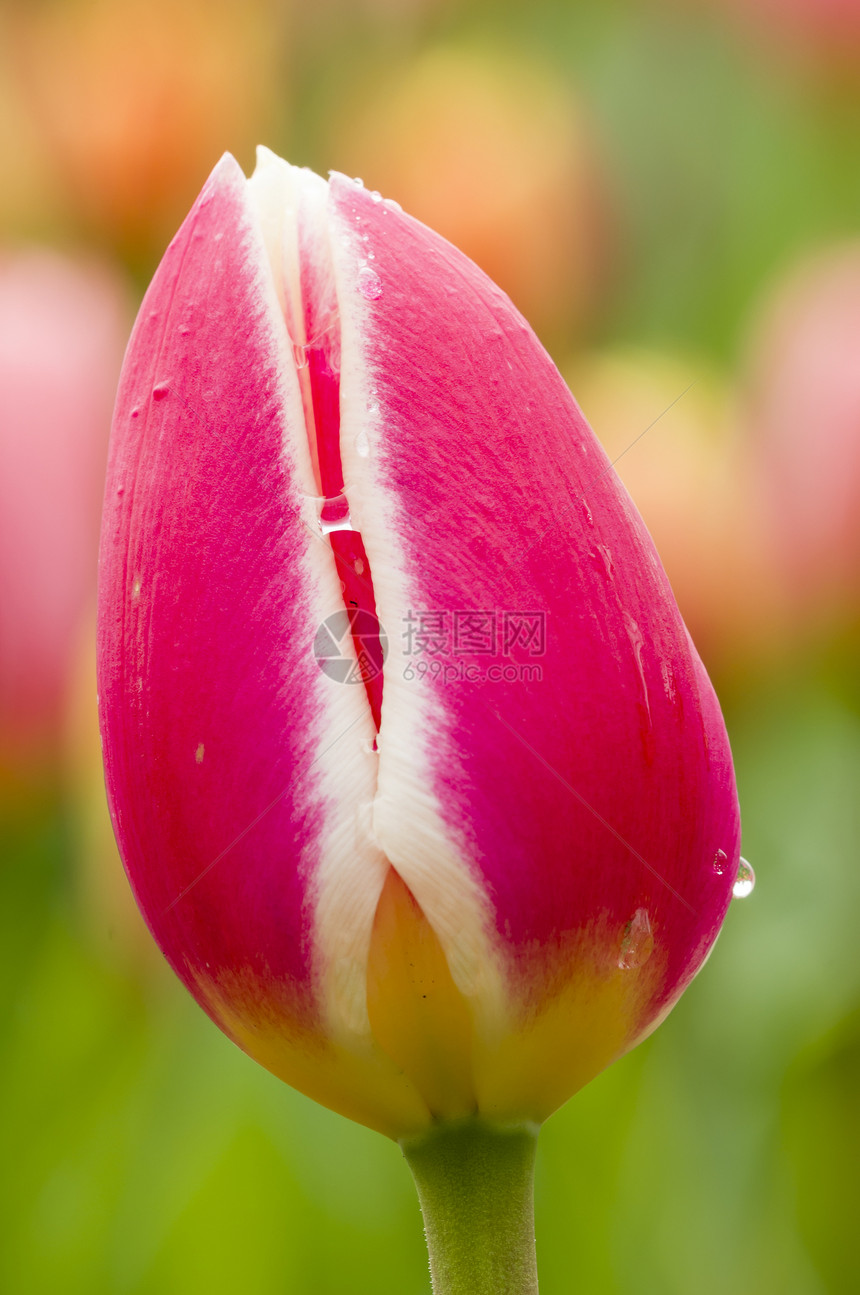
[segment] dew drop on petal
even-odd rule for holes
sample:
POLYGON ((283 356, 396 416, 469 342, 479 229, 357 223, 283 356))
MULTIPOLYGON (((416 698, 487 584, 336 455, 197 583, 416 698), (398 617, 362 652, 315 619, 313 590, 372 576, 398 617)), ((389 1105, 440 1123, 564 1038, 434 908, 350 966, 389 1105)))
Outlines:
POLYGON ((141 576, 136 576, 133 583, 132 590, 132 599, 138 599, 140 596, 142 585, 141 576))
POLYGON ((132 419, 137 419, 140 414, 140 407, 134 407, 131 411, 130 415, 132 419))
POLYGON ((618 963, 619 968, 626 970, 640 967, 648 961, 654 949, 654 938, 649 917, 646 908, 638 908, 626 929, 622 940, 618 963))
POLYGON ((737 875, 733 888, 733 896, 738 899, 747 898, 752 892, 755 885, 755 875, 752 867, 747 860, 741 857, 737 875))
POLYGON ((356 452, 360 457, 365 458, 369 456, 370 452, 370 442, 366 432, 362 430, 357 435, 355 439, 355 448, 356 452))
POLYGON ((201 764, 204 758, 205 752, 204 744, 202 742, 198 744, 195 753, 195 760, 197 764, 201 764))
POLYGON ((383 288, 382 283, 377 273, 370 266, 363 266, 359 272, 357 284, 359 292, 368 300, 377 300, 382 294, 383 288))
POLYGON ((319 519, 319 526, 321 533, 325 535, 334 531, 354 529, 349 516, 349 505, 345 493, 341 493, 319 500, 318 504, 320 508, 319 519))
POLYGON ((398 212, 402 212, 403 208, 396 200, 392 199, 387 199, 385 202, 385 206, 394 211, 398 212))
POLYGON ((297 343, 293 343, 293 355, 295 364, 297 369, 302 369, 307 367, 309 362, 307 348, 303 345, 297 343))
POLYGON ((721 876, 725 873, 727 862, 727 855, 722 849, 718 849, 714 857, 712 866, 714 874, 721 876))
POLYGON ((160 401, 166 398, 169 394, 169 386, 165 381, 154 386, 152 392, 153 399, 156 401, 160 401))
POLYGON ((382 201, 382 194, 378 191, 371 191, 370 196, 374 203, 378 203, 382 201))

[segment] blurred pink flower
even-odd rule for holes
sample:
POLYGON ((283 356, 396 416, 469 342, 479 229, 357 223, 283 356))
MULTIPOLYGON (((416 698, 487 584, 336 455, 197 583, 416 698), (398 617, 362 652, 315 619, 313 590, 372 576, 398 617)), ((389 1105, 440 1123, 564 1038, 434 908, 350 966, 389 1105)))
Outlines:
POLYGON ((0 614, 0 751, 20 757, 56 736, 70 666, 77 649, 84 611, 94 598, 99 514, 108 431, 126 326, 125 298, 121 285, 108 269, 41 250, 0 257, 0 614))
POLYGON ((830 250, 799 265, 778 285, 763 309, 750 348, 747 414, 757 445, 760 472, 790 596, 798 621, 814 629, 853 619, 860 615, 860 242, 830 250))
POLYGON ((756 31, 768 47, 800 55, 805 59, 823 59, 830 65, 855 62, 860 56, 860 0, 694 0, 694 2, 714 5, 728 11, 749 29, 756 31))

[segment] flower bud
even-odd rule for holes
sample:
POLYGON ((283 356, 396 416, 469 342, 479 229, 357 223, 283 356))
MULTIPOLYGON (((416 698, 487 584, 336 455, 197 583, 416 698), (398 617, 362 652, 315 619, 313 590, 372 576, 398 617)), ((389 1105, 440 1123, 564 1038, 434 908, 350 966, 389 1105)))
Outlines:
POLYGON ((264 152, 249 182, 229 156, 219 164, 161 264, 138 317, 118 396, 106 497, 101 564, 100 695, 108 790, 120 846, 141 910, 176 972, 219 1026, 262 1064, 320 1102, 398 1139, 475 1112, 489 1121, 538 1121, 657 1025, 702 963, 725 916, 738 863, 738 812, 729 748, 715 697, 680 617, 648 534, 550 359, 506 296, 452 245, 357 183, 335 173, 327 183, 264 152))
POLYGON ((40 776, 54 764, 73 662, 94 595, 100 494, 106 453, 109 417, 127 322, 125 286, 105 265, 32 249, 0 257, 0 599, 0 783, 7 771, 40 776))

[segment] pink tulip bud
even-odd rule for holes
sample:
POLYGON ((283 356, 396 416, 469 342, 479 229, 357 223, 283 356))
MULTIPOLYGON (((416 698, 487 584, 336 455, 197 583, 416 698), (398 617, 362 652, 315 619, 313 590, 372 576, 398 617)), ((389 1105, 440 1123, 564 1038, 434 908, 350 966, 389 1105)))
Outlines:
POLYGON ((860 341, 860 244, 834 247, 797 265, 779 284, 764 307, 751 346, 746 414, 756 448, 768 521, 772 530, 796 630, 805 638, 856 622, 860 605, 860 375, 857 358, 860 341))
POLYGON ((32 250, 0 258, 0 764, 42 760, 47 746, 57 743, 68 682, 87 610, 95 594, 99 501, 111 407, 122 356, 122 338, 127 325, 123 286, 103 266, 70 260, 55 253, 32 250))
POLYGON ((658 1024, 703 962, 726 912, 738 867, 739 820, 729 747, 716 700, 644 527, 550 359, 505 295, 453 246, 360 184, 335 173, 328 183, 263 151, 250 181, 228 155, 220 162, 161 264, 141 310, 125 363, 114 423, 101 554, 100 693, 108 788, 117 836, 140 907, 173 968, 216 1023, 260 1063, 321 1102, 398 1139, 475 1111, 492 1121, 540 1120, 658 1024))

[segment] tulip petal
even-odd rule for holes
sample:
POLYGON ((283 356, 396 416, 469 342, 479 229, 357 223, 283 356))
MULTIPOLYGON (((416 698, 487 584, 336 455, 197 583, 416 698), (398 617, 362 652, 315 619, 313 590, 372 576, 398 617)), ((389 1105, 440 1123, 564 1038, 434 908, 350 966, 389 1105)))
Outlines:
MULTIPOLYGON (((552 362, 510 302, 476 267, 441 238, 342 176, 330 182, 342 324, 342 446, 345 477, 373 572, 378 611, 393 646, 386 667, 373 833, 438 934, 456 983, 472 1004, 485 1047, 475 1084, 497 1111, 505 1105, 502 1061, 513 1027, 532 1032, 564 991, 579 1005, 603 997, 617 1007, 605 1013, 574 1007, 567 1028, 589 1017, 576 1051, 591 1056, 590 1073, 608 1063, 678 996, 711 945, 729 903, 739 847, 739 821, 727 739, 714 695, 691 645, 648 534, 552 362), (434 658, 440 669, 416 673, 407 638, 411 622, 424 613, 445 619, 449 635, 434 658), (497 640, 493 657, 454 642, 457 614, 494 617, 497 640), (631 923, 644 912, 653 952, 637 966, 619 966, 631 923), (359 434, 369 437, 370 453, 361 457, 351 448, 359 434), (730 865, 718 873, 711 864, 720 849, 730 865)), ((547 1099, 535 1077, 533 1114, 540 1118, 591 1075, 556 1049, 566 1075, 547 1099)))
POLYGON ((178 975, 226 1032, 293 1084, 385 1131, 427 1122, 424 1100, 371 1042, 363 986, 372 922, 388 867, 365 827, 375 787, 374 728, 363 688, 343 687, 320 670, 311 650, 319 623, 344 606, 334 561, 317 525, 317 501, 297 372, 258 218, 239 167, 224 158, 170 248, 147 295, 127 355, 114 421, 101 556, 100 699, 109 796, 123 858, 146 920, 178 975), (318 930, 337 932, 331 956, 319 955, 318 930), (336 903, 327 902, 325 876, 335 870, 341 882, 336 903))

